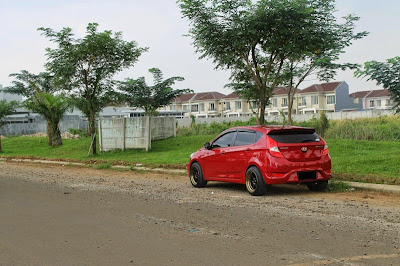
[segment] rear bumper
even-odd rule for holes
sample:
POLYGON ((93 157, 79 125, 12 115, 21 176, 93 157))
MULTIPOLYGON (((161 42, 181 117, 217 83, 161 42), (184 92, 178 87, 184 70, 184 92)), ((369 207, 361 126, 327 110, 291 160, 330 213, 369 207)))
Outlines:
POLYGON ((291 171, 287 173, 268 173, 264 174, 264 179, 267 185, 268 184, 277 184, 294 183, 313 182, 323 180, 327 180, 331 179, 331 170, 324 170, 321 168, 304 168, 300 169, 296 169, 291 171), (299 172, 307 172, 310 171, 315 171, 316 173, 316 179, 305 179, 299 180, 298 173, 299 172))

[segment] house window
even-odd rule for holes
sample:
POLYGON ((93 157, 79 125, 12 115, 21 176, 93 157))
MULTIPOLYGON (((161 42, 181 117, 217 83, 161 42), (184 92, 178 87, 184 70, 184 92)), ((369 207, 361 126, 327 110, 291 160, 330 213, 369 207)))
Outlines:
POLYGON ((377 100, 376 102, 376 106, 379 107, 381 107, 381 100, 377 100))
POLYGON ((215 103, 210 103, 210 106, 209 111, 214 111, 215 109, 215 103))
POLYGON ((302 97, 301 100, 301 104, 302 106, 306 106, 306 97, 302 97))
POLYGON ((170 108, 172 110, 176 110, 176 105, 171 105, 170 108))
POLYGON ((370 107, 375 107, 375 103, 374 100, 370 100, 370 107))
POLYGON ((204 112, 205 107, 204 109, 204 103, 200 103, 202 104, 199 104, 200 111, 204 112))
POLYGON ((235 105, 236 110, 238 110, 242 109, 242 105, 241 101, 237 101, 236 100, 235 105))
POLYGON ((189 106, 187 105, 183 105, 183 109, 186 111, 190 110, 189 109, 189 106))
POLYGON ((277 99, 273 99, 272 102, 273 107, 277 107, 278 103, 277 105, 277 99))
POLYGON ((318 96, 312 96, 312 102, 313 106, 314 104, 318 104, 318 96))
POLYGON ((192 105, 191 108, 191 112, 198 112, 198 104, 194 105, 192 105))
POLYGON ((386 102, 386 106, 391 106, 391 104, 392 104, 390 99, 387 99, 386 102))
POLYGON ((251 102, 252 109, 257 109, 258 107, 258 103, 256 102, 251 102))
POLYGON ((287 107, 288 105, 288 98, 283 98, 282 100, 283 104, 282 102, 282 107, 287 107))
POLYGON ((230 110, 231 109, 230 104, 230 102, 226 102, 226 110, 230 110))
POLYGON ((331 96, 327 96, 327 104, 335 104, 335 95, 329 95, 331 96))

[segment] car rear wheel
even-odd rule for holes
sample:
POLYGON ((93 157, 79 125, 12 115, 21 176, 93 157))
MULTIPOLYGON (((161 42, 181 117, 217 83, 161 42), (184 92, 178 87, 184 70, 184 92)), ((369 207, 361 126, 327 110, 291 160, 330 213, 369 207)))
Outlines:
POLYGON ((246 186, 247 190, 251 195, 256 196, 261 196, 265 194, 267 190, 267 186, 266 185, 263 177, 260 171, 257 167, 253 166, 247 170, 246 175, 246 186))
POLYGON ((201 167, 199 163, 196 162, 192 164, 190 170, 190 181, 193 186, 199 188, 205 187, 207 183, 208 182, 204 180, 204 178, 201 167))
POLYGON ((307 182, 306 184, 309 189, 309 190, 314 191, 323 191, 327 188, 328 182, 328 180, 320 180, 322 181, 311 182, 307 182))

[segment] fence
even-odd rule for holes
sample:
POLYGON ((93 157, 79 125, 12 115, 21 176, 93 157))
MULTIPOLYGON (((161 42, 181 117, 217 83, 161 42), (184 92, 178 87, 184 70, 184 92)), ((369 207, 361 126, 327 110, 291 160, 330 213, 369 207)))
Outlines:
POLYGON ((176 136, 176 119, 173 117, 136 117, 128 118, 125 117, 121 118, 99 119, 99 135, 100 151, 106 151, 118 149, 124 150, 129 149, 146 149, 147 152, 151 147, 151 141, 154 140, 164 139, 169 137, 176 136))
MULTIPOLYGON (((344 112, 340 112, 326 113, 328 119, 333 120, 351 119, 360 118, 387 116, 393 115, 395 111, 389 110, 369 110, 367 111, 360 111, 344 112)), ((205 118, 196 118, 195 120, 197 124, 204 123, 209 124, 213 122, 220 123, 224 121, 247 121, 251 118, 248 116, 244 116, 240 117, 227 117, 205 118)), ((293 121, 308 121, 315 117, 319 118, 319 114, 297 114, 292 116, 293 121)), ((265 120, 269 122, 274 121, 278 123, 282 123, 283 119, 281 115, 268 115, 270 116, 265 116, 265 120)), ((178 119, 178 127, 186 127, 190 126, 192 122, 192 118, 185 118, 183 119, 178 119)))

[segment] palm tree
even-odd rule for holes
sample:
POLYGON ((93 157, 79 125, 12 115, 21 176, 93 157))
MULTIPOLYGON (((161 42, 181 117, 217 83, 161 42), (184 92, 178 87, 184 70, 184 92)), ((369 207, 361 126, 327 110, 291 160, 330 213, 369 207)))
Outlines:
POLYGON ((60 134, 59 123, 70 106, 70 101, 63 93, 55 94, 56 91, 60 91, 62 89, 56 88, 53 84, 53 76, 45 72, 39 73, 38 75, 32 74, 25 70, 22 70, 21 73, 16 73, 9 75, 16 78, 13 82, 13 85, 4 89, 7 93, 19 94, 27 97, 23 105, 30 110, 43 116, 47 122, 47 128, 48 142, 50 146, 58 146, 62 145, 61 132, 60 134))

